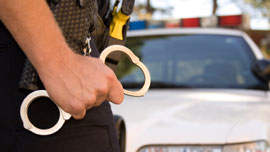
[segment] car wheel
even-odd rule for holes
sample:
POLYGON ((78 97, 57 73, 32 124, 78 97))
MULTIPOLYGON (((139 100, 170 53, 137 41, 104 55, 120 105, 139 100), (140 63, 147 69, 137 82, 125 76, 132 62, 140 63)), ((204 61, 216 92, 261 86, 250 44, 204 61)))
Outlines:
POLYGON ((117 132, 117 136, 119 144, 120 150, 120 152, 125 152, 126 140, 126 128, 125 123, 122 117, 118 115, 114 115, 113 118, 114 116, 114 121, 117 132))

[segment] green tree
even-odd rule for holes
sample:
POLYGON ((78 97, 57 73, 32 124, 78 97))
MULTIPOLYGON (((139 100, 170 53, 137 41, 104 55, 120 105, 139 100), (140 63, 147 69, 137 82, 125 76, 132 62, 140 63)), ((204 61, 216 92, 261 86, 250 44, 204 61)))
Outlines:
POLYGON ((269 24, 270 22, 270 0, 244 0, 245 3, 249 4, 256 9, 260 11, 263 16, 267 17, 268 21, 269 24))
MULTIPOLYGON (((160 12, 168 14, 170 14, 172 9, 172 6, 168 6, 164 8, 159 8, 153 7, 152 2, 151 4, 151 0, 146 0, 143 2, 138 2, 134 9, 134 13, 136 13, 139 19, 149 19, 147 20, 151 19, 154 12, 160 12)), ((218 9, 218 5, 217 0, 212 0, 212 15, 216 15, 217 9, 218 9)), ((182 0, 180 1, 184 1, 186 0, 182 0)), ((161 1, 163 0, 159 0, 161 1)))
MULTIPOLYGON (((168 6, 170 5, 161 8, 159 7, 154 7, 151 2, 153 1, 151 0, 146 0, 144 1, 137 1, 139 2, 135 3, 134 12, 138 18, 139 19, 145 20, 149 20, 152 19, 152 16, 154 12, 160 12, 166 14, 170 14, 172 9, 172 6, 168 6)), ((161 1, 165 1, 163 0, 158 0, 161 1)))
MULTIPOLYGON (((260 12, 264 17, 267 17, 269 26, 270 24, 270 0, 244 0, 244 2, 250 5, 260 12)), ((269 36, 265 38, 262 42, 264 42, 264 44, 262 44, 262 48, 263 52, 265 52, 268 57, 270 57, 270 38, 269 40, 270 34, 267 35, 269 36)))
POLYGON ((135 4, 134 11, 137 15, 139 19, 151 19, 154 11, 156 10, 152 5, 150 0, 147 0, 146 3, 138 3, 136 6, 135 4))

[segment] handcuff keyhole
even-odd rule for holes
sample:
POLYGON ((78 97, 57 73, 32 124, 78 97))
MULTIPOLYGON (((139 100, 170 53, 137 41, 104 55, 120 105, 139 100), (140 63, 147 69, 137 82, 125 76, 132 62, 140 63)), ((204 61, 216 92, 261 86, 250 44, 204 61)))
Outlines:
POLYGON ((59 112, 58 108, 54 103, 53 101, 46 97, 40 97, 38 98, 37 98, 29 105, 28 110, 28 117, 31 123, 36 127, 42 129, 48 129, 52 127, 58 122, 60 113, 59 112))

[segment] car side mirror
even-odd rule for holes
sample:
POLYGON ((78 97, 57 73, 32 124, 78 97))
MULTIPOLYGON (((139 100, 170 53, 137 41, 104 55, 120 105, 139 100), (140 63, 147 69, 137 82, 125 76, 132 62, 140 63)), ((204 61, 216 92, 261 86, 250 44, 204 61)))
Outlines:
POLYGON ((268 82, 270 81, 270 60, 262 59, 257 61, 256 61, 252 69, 255 74, 261 79, 268 82))

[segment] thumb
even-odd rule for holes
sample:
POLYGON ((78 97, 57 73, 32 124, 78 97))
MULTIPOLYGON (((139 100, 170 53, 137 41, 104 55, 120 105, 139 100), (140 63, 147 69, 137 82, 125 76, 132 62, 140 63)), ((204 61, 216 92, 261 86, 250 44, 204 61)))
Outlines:
POLYGON ((115 104, 119 104, 123 102, 124 98, 124 92, 123 87, 119 80, 117 79, 115 79, 114 83, 111 83, 111 87, 108 94, 107 99, 109 101, 110 101, 115 104))

